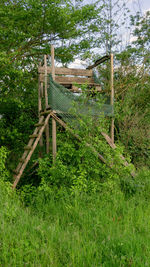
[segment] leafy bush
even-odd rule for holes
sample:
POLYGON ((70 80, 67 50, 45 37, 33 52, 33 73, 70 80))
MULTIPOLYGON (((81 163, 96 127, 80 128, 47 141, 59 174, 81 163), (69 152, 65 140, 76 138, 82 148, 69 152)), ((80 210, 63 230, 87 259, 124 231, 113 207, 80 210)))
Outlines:
POLYGON ((1 147, 0 150, 0 176, 1 180, 5 181, 6 180, 8 179, 9 175, 9 173, 5 166, 5 164, 8 153, 7 149, 5 147, 1 147))
POLYGON ((83 118, 81 122, 79 127, 75 130, 75 134, 81 137, 82 142, 80 142, 69 133, 65 132, 58 133, 57 137, 57 141, 58 149, 56 160, 54 164, 52 164, 52 158, 48 156, 44 157, 43 159, 39 159, 39 165, 38 174, 41 178, 42 182, 42 186, 45 188, 45 184, 52 188, 60 188, 64 187, 69 189, 73 193, 77 191, 80 192, 88 192, 90 193, 98 191, 101 192, 105 187, 105 191, 119 190, 120 179, 126 179, 128 176, 131 180, 131 173, 134 169, 130 163, 126 168, 123 164, 124 163, 120 156, 123 152, 123 148, 119 146, 115 149, 110 148, 101 134, 101 131, 107 131, 104 128, 105 124, 103 118, 100 118, 100 122, 96 122, 93 129, 93 121, 89 119, 87 123, 87 118, 83 118), (99 152, 105 158, 106 164, 102 163, 99 159, 98 154, 99 152))

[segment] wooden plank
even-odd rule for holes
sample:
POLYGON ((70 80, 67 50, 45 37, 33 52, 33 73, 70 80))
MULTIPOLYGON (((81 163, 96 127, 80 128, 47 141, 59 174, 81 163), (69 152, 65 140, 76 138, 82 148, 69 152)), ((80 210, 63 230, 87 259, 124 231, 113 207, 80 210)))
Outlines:
POLYGON ((73 77, 68 77, 56 76, 55 78, 56 82, 60 83, 61 84, 70 84, 74 83, 81 84, 92 84, 94 83, 94 79, 93 78, 89 78, 73 77))
MULTIPOLYGON (((68 85, 66 84, 70 85, 74 83, 81 84, 86 84, 86 83, 90 85, 95 85, 100 86, 100 85, 95 83, 93 78, 73 77, 60 76, 56 76, 55 78, 56 82, 59 82, 57 83, 68 85)), ((40 74, 40 82, 42 83, 44 81, 45 77, 43 74, 40 74)))
POLYGON ((15 176, 15 180, 13 184, 12 188, 15 189, 19 181, 24 170, 32 155, 40 139, 45 128, 48 123, 49 119, 51 115, 51 112, 46 118, 44 122, 44 126, 40 129, 39 134, 34 143, 31 150, 30 151, 25 159, 24 163, 23 163, 18 175, 15 176))
MULTIPOLYGON (((102 132, 101 133, 105 139, 108 144, 109 144, 111 148, 115 149, 116 147, 117 146, 113 143, 115 142, 112 142, 112 140, 106 133, 102 132)), ((126 160, 122 154, 120 154, 120 158, 123 160, 123 164, 124 166, 128 166, 129 164, 126 160)), ((133 172, 131 172, 132 177, 135 177, 135 173, 133 172)))
MULTIPOLYGON (((55 67, 55 74, 60 75, 65 75, 80 76, 84 76, 91 77, 93 76, 93 72, 92 70, 82 69, 66 68, 61 68, 55 67)), ((38 71, 40 74, 44 74, 44 67, 39 66, 38 71)), ((47 72, 48 74, 52 73, 52 67, 47 67, 47 72)))

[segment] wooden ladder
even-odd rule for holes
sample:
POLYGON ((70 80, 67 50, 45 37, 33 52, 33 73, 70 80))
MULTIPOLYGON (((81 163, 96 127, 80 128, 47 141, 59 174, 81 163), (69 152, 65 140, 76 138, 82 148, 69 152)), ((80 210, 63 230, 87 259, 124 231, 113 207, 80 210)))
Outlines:
POLYGON ((12 188, 15 189, 22 175, 24 170, 30 159, 41 137, 47 124, 48 124, 49 119, 51 115, 50 111, 49 113, 46 117, 42 116, 39 118, 39 122, 36 124, 35 125, 36 127, 32 135, 28 136, 30 137, 30 139, 27 146, 25 147, 24 148, 24 152, 21 158, 20 157, 19 163, 15 171, 13 172, 15 173, 14 178, 14 182, 12 188))

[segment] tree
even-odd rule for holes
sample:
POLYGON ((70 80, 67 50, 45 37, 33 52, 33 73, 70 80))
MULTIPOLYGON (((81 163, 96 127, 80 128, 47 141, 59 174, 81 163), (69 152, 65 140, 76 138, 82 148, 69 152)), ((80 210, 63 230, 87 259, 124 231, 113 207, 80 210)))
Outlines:
POLYGON ((0 3, 0 114, 2 114, 0 121, 0 137, 1 135, 0 145, 5 144, 13 152, 9 154, 11 160, 14 153, 14 158, 16 159, 26 142, 29 134, 32 130, 34 122, 37 118, 37 70, 38 62, 43 59, 43 54, 49 54, 51 43, 55 43, 56 49, 56 57, 62 62, 69 62, 73 60, 74 56, 91 46, 87 33, 94 32, 94 27, 92 28, 97 17, 96 5, 84 5, 82 0, 76 1, 78 5, 74 6, 70 0, 58 0, 54 1, 50 0, 2 0, 0 3))
POLYGON ((115 77, 116 75, 115 84, 116 98, 118 101, 118 113, 117 117, 116 124, 118 135, 118 139, 120 139, 125 146, 127 151, 131 151, 132 159, 137 166, 146 165, 148 166, 150 163, 150 151, 149 147, 150 129, 150 123, 149 125, 150 117, 150 92, 149 88, 150 84, 149 65, 149 53, 150 41, 149 36, 150 32, 149 29, 149 25, 150 13, 148 12, 142 17, 140 17, 139 14, 132 18, 132 25, 135 25, 135 28, 133 32, 133 36, 135 40, 131 45, 126 48, 121 54, 117 55, 118 61, 118 66, 119 66, 116 70, 115 77))
POLYGON ((140 16, 139 12, 135 17, 131 16, 131 23, 134 27, 134 30, 133 35, 135 39, 136 40, 132 43, 135 47, 136 48, 134 52, 136 52, 137 57, 140 58, 140 63, 142 58, 142 63, 145 70, 146 70, 149 68, 150 58, 150 11, 147 11, 144 16, 140 16))
POLYGON ((99 32, 99 38, 96 42, 96 46, 101 48, 102 52, 104 52, 104 54, 106 54, 120 50, 121 50, 122 40, 120 36, 120 32, 122 31, 121 35, 123 34, 124 28, 123 28, 127 20, 128 15, 129 11, 125 3, 125 1, 119 0, 100 0, 99 3, 101 7, 100 11, 99 32), (121 44, 120 46, 118 45, 121 44))

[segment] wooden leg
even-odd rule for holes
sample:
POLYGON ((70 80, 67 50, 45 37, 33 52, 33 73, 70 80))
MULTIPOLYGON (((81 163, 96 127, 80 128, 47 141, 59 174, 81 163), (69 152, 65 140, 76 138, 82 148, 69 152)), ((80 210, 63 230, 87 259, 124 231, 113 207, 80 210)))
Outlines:
POLYGON ((39 141, 39 148, 40 146, 39 153, 39 157, 42 158, 43 156, 42 150, 43 144, 43 138, 42 135, 39 141))
POLYGON ((111 124, 111 138, 113 144, 114 142, 114 119, 112 117, 111 124))
POLYGON ((45 129, 46 139, 46 152, 48 155, 49 151, 50 144, 49 141, 49 124, 47 124, 45 129))
POLYGON ((52 146, 53 160, 57 159, 56 158, 56 153, 57 149, 56 144, 56 123, 55 119, 52 118, 52 146))

